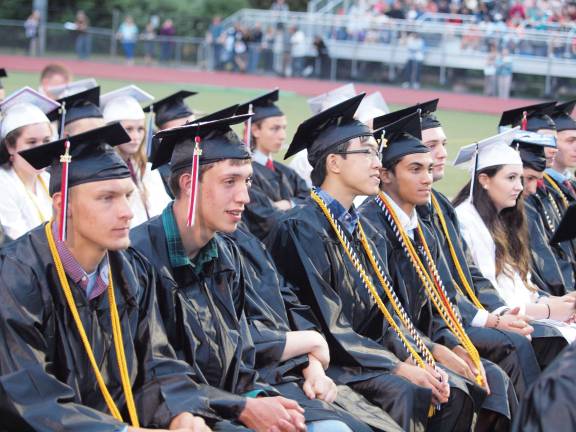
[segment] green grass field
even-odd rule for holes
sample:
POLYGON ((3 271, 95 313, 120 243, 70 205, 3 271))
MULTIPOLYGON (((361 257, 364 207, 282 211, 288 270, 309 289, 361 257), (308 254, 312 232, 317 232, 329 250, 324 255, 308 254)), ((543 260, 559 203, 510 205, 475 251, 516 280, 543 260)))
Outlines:
MULTIPOLYGON (((156 97, 160 98, 182 88, 198 91, 200 93, 187 101, 195 109, 204 113, 208 113, 227 106, 247 100, 262 93, 256 90, 228 87, 196 86, 192 84, 171 83, 173 84, 142 82, 136 79, 130 82, 118 80, 99 79, 103 93, 128 84, 136 84, 156 97)), ((438 116, 443 125, 448 138, 448 146, 449 160, 453 160, 459 147, 480 139, 495 134, 498 119, 495 116, 445 110, 439 112, 438 116)), ((287 115, 289 120, 288 136, 289 140, 300 122, 309 117, 310 112, 306 103, 306 98, 294 93, 283 92, 279 105, 287 115)), ((435 186, 449 196, 454 196, 467 180, 467 174, 464 170, 447 167, 446 177, 435 186)), ((28 85, 36 89, 39 75, 30 73, 17 73, 11 72, 9 79, 5 80, 7 94, 23 86, 28 85)), ((397 109, 403 107, 391 105, 390 109, 397 109)), ((75 77, 79 79, 84 77, 75 77)))

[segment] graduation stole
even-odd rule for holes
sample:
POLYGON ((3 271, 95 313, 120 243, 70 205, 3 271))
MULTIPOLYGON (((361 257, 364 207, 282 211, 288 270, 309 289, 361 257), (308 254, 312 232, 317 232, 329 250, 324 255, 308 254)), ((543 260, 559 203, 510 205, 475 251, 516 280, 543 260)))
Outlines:
MULTIPOLYGON (((56 245, 53 236, 50 222, 45 225, 45 231, 51 253, 57 272, 61 287, 65 295, 69 308, 95 375, 98 385, 110 412, 116 420, 123 422, 121 414, 108 389, 100 371, 78 312, 56 245)), ((120 372, 122 385, 125 395, 126 402, 132 426, 139 427, 139 422, 129 377, 123 342, 119 316, 116 304, 114 290, 112 274, 109 266, 109 283, 107 288, 110 308, 113 338, 118 365, 120 372)))
MULTIPOLYGON (((400 223, 394 211, 390 206, 384 194, 380 192, 376 199, 377 204, 380 206, 416 272, 424 287, 428 296, 450 330, 464 347, 479 371, 481 368, 481 360, 477 350, 470 340, 463 327, 461 318, 449 299, 432 257, 420 225, 418 225, 417 230, 418 235, 423 245, 427 267, 422 262, 411 241, 406 232, 400 223)), ((483 386, 483 379, 479 372, 476 377, 477 384, 483 386)))
MULTIPOLYGON (((450 253, 452 260, 455 266, 459 277, 470 299, 477 308, 481 310, 485 309, 477 297, 474 291, 470 285, 465 275, 455 250, 445 219, 443 212, 434 194, 432 194, 431 197, 432 204, 439 219, 441 227, 445 237, 447 240, 450 253)), ((462 294, 461 289, 457 283, 453 281, 456 288, 462 294)))
MULTIPOLYGON (((373 269, 374 270, 383 289, 395 312, 400 319, 404 327, 408 330, 416 345, 420 353, 417 352, 396 323, 381 298, 354 250, 352 249, 341 228, 328 208, 326 204, 314 190, 311 190, 311 196, 321 209, 329 222, 346 254, 360 275, 364 284, 388 323, 398 336, 411 358, 418 367, 425 369, 427 364, 436 370, 436 363, 431 353, 424 343, 421 337, 408 316, 377 261, 367 241, 364 231, 360 222, 358 222, 358 230, 360 241, 373 269)), ((438 407, 431 406, 428 415, 429 417, 433 416, 435 411, 438 407)))
POLYGON ((563 205, 566 210, 569 206, 569 202, 566 196, 557 183, 548 173, 544 173, 544 178, 552 187, 559 195, 563 204, 563 205))

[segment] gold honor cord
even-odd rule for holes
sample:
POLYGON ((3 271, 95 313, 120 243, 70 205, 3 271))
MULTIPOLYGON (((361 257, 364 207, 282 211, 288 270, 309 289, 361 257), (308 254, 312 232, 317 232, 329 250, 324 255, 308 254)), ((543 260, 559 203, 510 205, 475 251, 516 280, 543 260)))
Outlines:
MULTIPOLYGON (((470 299, 478 309, 483 310, 485 309, 477 297, 474 291, 470 285, 465 275, 453 245, 443 212, 434 194, 432 194, 431 198, 433 206, 439 218, 443 233, 447 240, 451 257, 457 271, 459 277, 470 299)), ((454 281, 456 288, 461 292, 460 286, 454 281)))
MULTIPOLYGON (((41 223, 46 223, 47 219, 44 215, 39 205, 35 194, 30 192, 18 174, 16 173, 29 199, 34 206, 38 216, 41 223)), ((38 174, 37 178, 42 188, 48 197, 50 197, 49 191, 42 177, 38 174)))
POLYGON ((544 178, 560 196, 565 209, 569 207, 569 202, 566 196, 557 183, 548 173, 544 173, 544 178))
MULTIPOLYGON (((388 206, 386 198, 381 192, 375 201, 380 205, 418 275, 430 299, 446 324, 464 347, 479 371, 481 368, 481 361, 478 352, 470 340, 462 326, 461 321, 450 301, 438 275, 434 264, 430 256, 427 257, 428 265, 432 267, 432 271, 434 278, 433 282, 426 268, 422 263, 415 249, 392 209, 388 206)), ((418 225, 418 232, 425 247, 427 256, 429 253, 421 228, 418 225)), ((477 383, 482 386, 483 382, 482 376, 479 372, 476 377, 477 383)))
MULTIPOLYGON (((386 307, 355 253, 350 247, 335 219, 324 202, 315 191, 311 191, 311 196, 321 209, 326 217, 350 260, 360 275, 365 286, 373 298, 386 320, 400 338, 410 357, 420 368, 425 369, 426 365, 422 358, 406 338, 386 307)), ((386 281, 380 269, 374 268, 389 299, 394 309, 399 316, 403 324, 409 331, 420 351, 425 358, 428 365, 436 369, 435 362, 432 355, 413 326, 399 301, 394 301, 395 295, 386 281)), ((370 260, 371 264, 374 266, 375 260, 368 244, 363 230, 359 221, 358 224, 361 243, 370 260)), ((436 408, 432 404, 427 416, 431 417, 434 415, 436 408)))
MULTIPOLYGON (((98 366, 85 330, 79 316, 73 296, 52 234, 51 226, 52 222, 45 224, 45 231, 53 260, 56 268, 60 283, 86 352, 96 377, 98 385, 112 416, 117 420, 123 422, 122 416, 109 391, 105 383, 98 366)), ((109 298, 113 337, 120 374, 129 414, 131 420, 132 426, 139 427, 139 422, 132 391, 126 360, 119 317, 115 298, 112 274, 109 266, 109 284, 107 289, 109 298)))

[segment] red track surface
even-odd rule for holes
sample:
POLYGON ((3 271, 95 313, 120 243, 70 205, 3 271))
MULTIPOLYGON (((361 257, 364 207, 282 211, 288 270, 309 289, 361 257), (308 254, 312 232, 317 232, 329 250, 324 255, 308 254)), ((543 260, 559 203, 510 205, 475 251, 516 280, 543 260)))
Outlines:
MULTIPOLYGON (((201 71, 189 68, 173 68, 150 66, 128 66, 121 64, 63 59, 0 55, 0 65, 10 70, 26 72, 40 72, 49 61, 56 61, 69 67, 73 74, 101 78, 155 82, 186 83, 227 87, 235 87, 261 89, 268 89, 278 87, 286 91, 291 91, 304 96, 314 96, 328 91, 340 84, 335 82, 309 79, 291 78, 281 78, 273 76, 259 76, 233 73, 201 71)), ((409 105, 435 98, 440 96, 440 107, 443 109, 491 114, 500 114, 502 111, 538 102, 534 100, 520 99, 504 99, 442 91, 414 90, 389 86, 358 83, 356 87, 358 91, 372 92, 380 90, 387 102, 393 104, 409 105)))

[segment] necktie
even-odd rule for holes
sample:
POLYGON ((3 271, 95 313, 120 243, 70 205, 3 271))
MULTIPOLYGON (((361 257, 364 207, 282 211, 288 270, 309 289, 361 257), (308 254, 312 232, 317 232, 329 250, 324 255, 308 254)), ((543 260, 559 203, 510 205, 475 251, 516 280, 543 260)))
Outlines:
POLYGON ((272 171, 275 172, 275 168, 272 160, 268 158, 265 166, 272 171))

